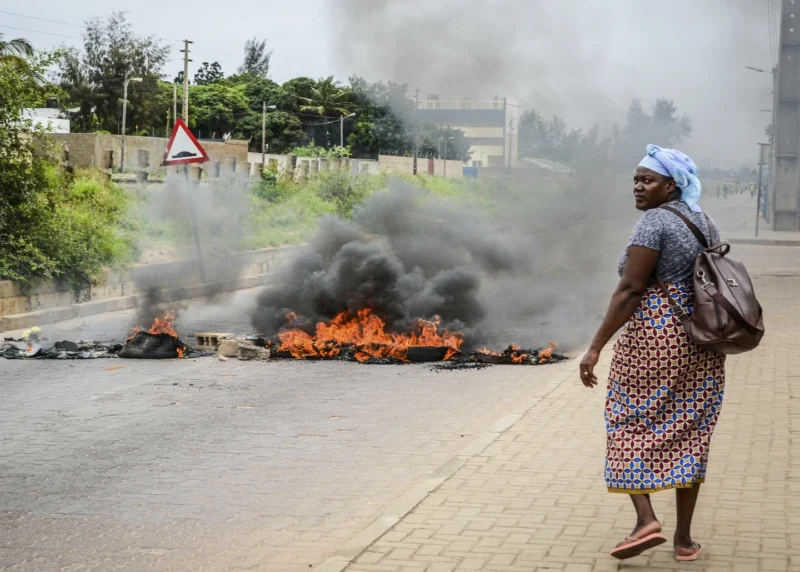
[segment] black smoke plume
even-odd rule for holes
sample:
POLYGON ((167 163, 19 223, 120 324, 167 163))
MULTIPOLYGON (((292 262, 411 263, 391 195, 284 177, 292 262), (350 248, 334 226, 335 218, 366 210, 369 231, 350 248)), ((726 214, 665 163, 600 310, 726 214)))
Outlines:
POLYGON ((308 329, 310 333, 317 322, 329 320, 342 312, 369 308, 387 321, 387 326, 395 331, 406 331, 418 318, 429 319, 439 315, 445 328, 466 332, 468 343, 477 343, 480 336, 478 328, 486 315, 478 296, 483 279, 529 271, 529 261, 526 253, 481 219, 459 210, 456 206, 433 200, 404 182, 392 182, 389 190, 375 194, 358 207, 352 221, 331 217, 324 218, 308 248, 296 258, 282 287, 266 291, 259 297, 252 324, 259 333, 272 337, 288 324, 287 314, 292 311, 298 315, 292 326, 308 329))

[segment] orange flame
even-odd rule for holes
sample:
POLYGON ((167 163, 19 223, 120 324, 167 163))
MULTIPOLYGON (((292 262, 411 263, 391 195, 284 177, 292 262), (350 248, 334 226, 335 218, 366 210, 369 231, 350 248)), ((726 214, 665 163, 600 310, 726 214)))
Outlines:
POLYGON ((515 351, 510 354, 513 363, 518 364, 524 363, 529 359, 529 355, 523 353, 521 354, 515 351))
POLYGON ((542 364, 547 363, 552 360, 552 355, 557 346, 556 342, 551 342, 547 348, 539 352, 539 363, 542 364))
MULTIPOLYGON (((329 358, 337 356, 345 344, 357 348, 354 357, 362 363, 374 358, 392 358, 402 361, 407 361, 408 348, 420 346, 449 348, 444 359, 448 360, 456 355, 464 340, 462 333, 439 330, 441 320, 438 316, 430 321, 421 319, 416 322, 410 333, 395 333, 386 331, 386 322, 369 309, 362 309, 356 313, 342 312, 327 323, 317 322, 314 336, 295 328, 280 333, 278 337, 281 343, 277 352, 288 352, 297 359, 313 357, 329 358)), ((286 316, 290 324, 298 318, 293 312, 286 316)))
POLYGON ((475 351, 478 353, 483 355, 494 356, 501 356, 502 354, 490 350, 485 346, 475 351))
MULTIPOLYGON (((178 339, 178 334, 173 328, 173 322, 176 316, 174 311, 163 311, 160 318, 155 318, 153 324, 148 331, 148 333, 153 335, 162 334, 167 334, 174 338, 178 339)), ((125 343, 129 342, 135 335, 142 331, 142 329, 139 325, 133 327, 128 338, 125 343)))
POLYGON ((148 331, 148 333, 155 335, 160 334, 167 334, 174 338, 178 338, 177 332, 173 329, 172 324, 175 319, 175 313, 172 311, 161 312, 163 317, 154 319, 154 323, 148 331))

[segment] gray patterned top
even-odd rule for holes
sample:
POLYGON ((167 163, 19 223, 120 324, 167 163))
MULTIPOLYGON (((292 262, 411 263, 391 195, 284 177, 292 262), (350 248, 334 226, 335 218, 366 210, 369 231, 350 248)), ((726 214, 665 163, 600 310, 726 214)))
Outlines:
MULTIPOLYGON (((696 256, 704 248, 682 220, 674 214, 662 209, 652 209, 645 212, 634 226, 633 233, 620 260, 618 271, 621 277, 627 257, 627 249, 631 246, 643 246, 661 253, 657 267, 658 271, 665 283, 669 283, 691 279, 696 256)), ((691 211, 686 203, 679 201, 669 203, 669 206, 679 211, 690 219, 708 237, 709 230, 704 214, 691 211)), ((720 242, 720 229, 712 219, 713 243, 720 242)))

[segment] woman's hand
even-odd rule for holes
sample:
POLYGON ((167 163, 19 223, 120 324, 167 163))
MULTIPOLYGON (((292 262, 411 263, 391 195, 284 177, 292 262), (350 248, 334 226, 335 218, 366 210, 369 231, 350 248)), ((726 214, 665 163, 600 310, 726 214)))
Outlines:
POLYGON ((588 388, 594 388, 598 383, 597 377, 594 373, 594 369, 599 360, 599 352, 590 348, 582 359, 580 365, 580 374, 581 382, 588 388))

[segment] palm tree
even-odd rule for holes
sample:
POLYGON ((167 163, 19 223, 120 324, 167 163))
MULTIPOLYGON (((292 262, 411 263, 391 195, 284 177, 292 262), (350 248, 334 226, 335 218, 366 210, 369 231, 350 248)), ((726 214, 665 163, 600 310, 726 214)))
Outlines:
POLYGON ((306 97, 298 97, 299 100, 306 103, 300 106, 300 111, 310 113, 321 116, 330 116, 347 115, 350 111, 352 104, 349 100, 350 94, 349 90, 342 88, 331 76, 327 78, 320 78, 312 89, 310 98, 306 97))
POLYGON ((26 58, 32 57, 34 53, 33 47, 29 41, 23 38, 18 38, 7 41, 4 40, 4 34, 0 33, 0 62, 7 63, 13 62, 18 63, 22 62, 26 58))

